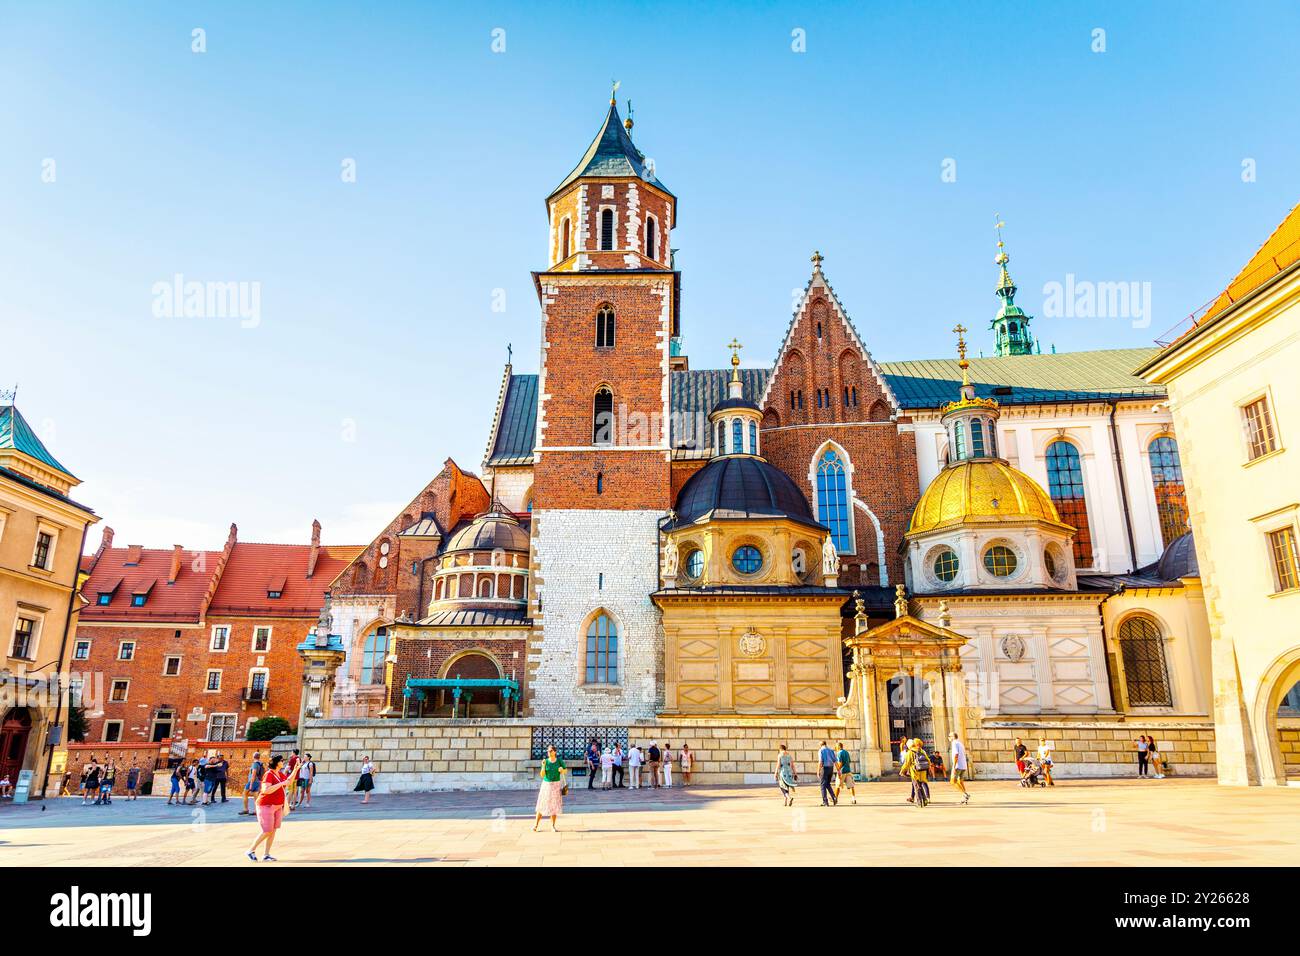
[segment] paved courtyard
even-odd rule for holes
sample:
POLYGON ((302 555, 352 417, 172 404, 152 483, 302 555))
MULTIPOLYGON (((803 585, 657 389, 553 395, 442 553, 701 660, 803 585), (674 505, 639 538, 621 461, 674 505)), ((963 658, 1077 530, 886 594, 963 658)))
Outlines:
MULTIPOLYGON (((947 784, 933 784, 935 802, 923 810, 907 805, 905 783, 859 784, 857 806, 822 809, 814 786, 802 787, 795 808, 785 809, 774 787, 695 787, 683 790, 595 792, 573 789, 557 833, 531 833, 534 792, 506 791, 376 796, 367 807, 351 796, 320 797, 313 808, 291 814, 276 842, 277 866, 382 865, 867 865, 1294 865, 1300 858, 1300 788, 1228 789, 1207 781, 1172 780, 1066 781, 1049 790, 1025 790, 1008 781, 973 782, 971 804, 961 807, 947 784)), ((82 808, 78 799, 65 798, 46 805, 0 806, 0 866, 81 865, 124 866, 254 866, 242 854, 258 830, 253 818, 238 816, 238 801, 208 809, 167 807, 161 797, 82 808)))

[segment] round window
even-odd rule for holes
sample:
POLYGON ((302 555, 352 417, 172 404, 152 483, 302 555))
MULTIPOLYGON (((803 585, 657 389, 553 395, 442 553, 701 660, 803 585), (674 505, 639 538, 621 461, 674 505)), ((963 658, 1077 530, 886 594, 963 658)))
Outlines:
POLYGON ((1049 576, 1054 579, 1056 578, 1058 573, 1056 561, 1051 548, 1049 547, 1044 549, 1044 566, 1049 576))
POLYGON ((702 550, 695 549, 690 552, 685 561, 685 567, 686 575, 691 579, 697 579, 702 576, 704 568, 704 556, 702 550))
POLYGON ((1008 547, 1001 545, 995 545, 984 552, 984 565, 987 571, 997 577, 1008 577, 1015 573, 1017 566, 1016 554, 1008 547))
POLYGON ((748 575, 758 572, 762 565, 762 555, 758 548, 751 545, 743 545, 734 551, 732 557, 732 564, 737 572, 748 575))
POLYGON ((933 564, 933 572, 936 578, 946 583, 952 581, 956 577, 959 567, 958 555, 951 549, 945 548, 935 558, 933 564))

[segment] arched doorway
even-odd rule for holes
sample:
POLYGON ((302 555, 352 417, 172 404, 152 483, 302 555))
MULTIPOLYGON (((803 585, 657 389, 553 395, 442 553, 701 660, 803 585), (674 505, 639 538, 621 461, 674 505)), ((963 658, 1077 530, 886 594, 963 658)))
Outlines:
POLYGON ((0 777, 6 777, 16 785, 19 772, 22 770, 28 741, 32 727, 32 720, 27 708, 11 708, 5 716, 0 728, 0 777))
MULTIPOLYGON (((497 663, 486 651, 468 651, 453 658, 447 663, 441 676, 445 679, 476 679, 499 680, 503 675, 497 663)), ((462 690, 459 714, 468 717, 497 717, 503 714, 501 689, 478 688, 462 690)), ((451 715, 453 700, 452 690, 440 690, 436 715, 451 715)))
POLYGON ((1278 658, 1265 673, 1255 705, 1254 720, 1259 767, 1260 782, 1265 785, 1287 785, 1288 777, 1300 779, 1300 697, 1300 646, 1278 658))

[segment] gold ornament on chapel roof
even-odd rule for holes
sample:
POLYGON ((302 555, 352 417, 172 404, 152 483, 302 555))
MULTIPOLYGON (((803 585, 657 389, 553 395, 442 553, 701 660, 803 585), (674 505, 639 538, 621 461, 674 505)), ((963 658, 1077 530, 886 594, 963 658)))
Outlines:
POLYGON ((967 348, 964 338, 965 327, 959 324, 952 330, 958 337, 959 366, 962 371, 961 398, 942 407, 941 412, 945 415, 951 412, 969 408, 975 408, 998 409, 998 404, 995 400, 976 397, 974 388, 969 379, 969 362, 967 356, 967 348))

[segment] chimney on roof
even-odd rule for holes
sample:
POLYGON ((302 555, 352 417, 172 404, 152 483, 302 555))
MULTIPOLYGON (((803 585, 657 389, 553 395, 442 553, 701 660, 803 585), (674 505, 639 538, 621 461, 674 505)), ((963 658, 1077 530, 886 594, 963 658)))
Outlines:
POLYGON ((124 564, 133 566, 139 564, 142 554, 143 549, 142 545, 129 545, 127 549, 127 554, 124 564))
POLYGON ((308 560, 306 572, 306 577, 310 578, 314 575, 314 571, 319 557, 320 545, 321 526, 319 520, 313 520, 311 538, 311 547, 308 560))
POLYGON ((168 584, 174 584, 178 578, 182 566, 183 558, 183 545, 176 544, 173 549, 173 553, 167 581, 168 584))
POLYGON ((111 548, 114 536, 114 532, 111 527, 105 526, 102 531, 102 536, 100 545, 98 550, 101 553, 111 548))

